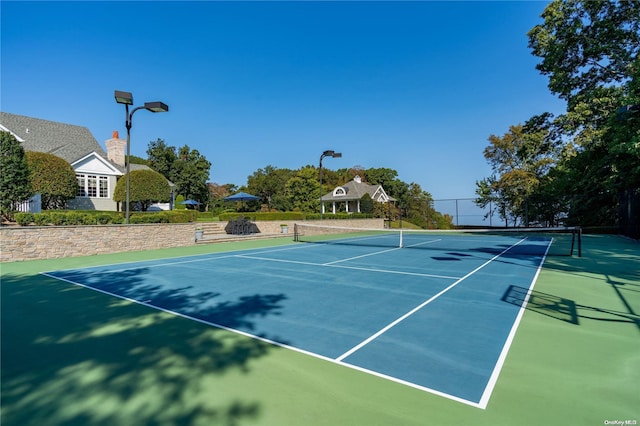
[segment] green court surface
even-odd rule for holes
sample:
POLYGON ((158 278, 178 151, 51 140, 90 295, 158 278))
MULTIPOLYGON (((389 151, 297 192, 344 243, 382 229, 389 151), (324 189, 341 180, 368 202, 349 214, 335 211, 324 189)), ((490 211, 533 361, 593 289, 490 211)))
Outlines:
MULTIPOLYGON (((288 238, 241 243, 224 243, 165 250, 64 259, 1 264, 1 425, 10 425, 510 425, 571 425, 638 424, 640 420, 640 243, 614 236, 584 235, 583 257, 547 257, 486 409, 478 408, 262 341, 44 276, 39 272, 288 244, 293 244, 288 238)), ((523 290, 516 287, 504 297, 506 303, 524 303, 523 290)))

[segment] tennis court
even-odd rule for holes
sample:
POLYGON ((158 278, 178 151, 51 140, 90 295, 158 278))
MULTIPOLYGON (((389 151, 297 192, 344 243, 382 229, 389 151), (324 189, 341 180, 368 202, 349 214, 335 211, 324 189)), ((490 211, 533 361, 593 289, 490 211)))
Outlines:
POLYGON ((47 276, 92 289, 298 351, 480 408, 486 407, 524 310, 524 303, 511 303, 506 298, 513 288, 532 290, 540 267, 553 241, 553 236, 485 233, 479 235, 381 232, 322 228, 321 239, 305 238, 319 229, 309 228, 295 236, 297 240, 317 243, 251 250, 77 269, 45 272, 47 276), (227 307, 241 300, 231 315, 227 307))
POLYGON ((525 241, 473 272, 514 243, 506 240, 497 247, 479 243, 465 250, 407 247, 415 242, 406 237, 403 250, 378 241, 356 245, 344 239, 338 244, 293 243, 290 238, 50 260, 1 264, 2 425, 111 425, 115 424, 266 425, 482 425, 601 424, 639 420, 640 370, 638 355, 640 256, 639 243, 614 236, 584 235, 583 256, 548 256, 535 279, 544 242, 525 241), (119 293, 119 298, 43 274, 50 274, 119 293), (413 313, 416 308, 469 273, 468 277, 413 313), (212 326, 207 322, 225 324, 234 331, 212 326), (390 310, 397 301, 404 303, 402 309, 390 310), (446 348, 433 343, 446 339, 446 348), (517 330, 509 348, 511 330, 517 330))

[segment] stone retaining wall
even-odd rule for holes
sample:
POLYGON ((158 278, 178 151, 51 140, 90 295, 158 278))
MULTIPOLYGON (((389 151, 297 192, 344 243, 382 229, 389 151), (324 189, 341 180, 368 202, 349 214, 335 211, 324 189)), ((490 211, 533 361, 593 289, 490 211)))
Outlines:
MULTIPOLYGON (((24 227, 18 226, 4 227, 0 228, 0 262, 5 262, 93 255, 110 253, 190 246, 195 244, 195 231, 197 224, 190 223, 186 224, 152 224, 64 226, 28 226, 24 227)), ((383 219, 362 219, 360 220, 327 220, 322 223, 337 226, 376 228, 383 228, 383 219)), ((289 224, 289 233, 293 233, 293 225, 296 221, 258 221, 256 223, 262 234, 281 234, 280 224, 289 224)), ((319 221, 308 221, 311 223, 319 221)))

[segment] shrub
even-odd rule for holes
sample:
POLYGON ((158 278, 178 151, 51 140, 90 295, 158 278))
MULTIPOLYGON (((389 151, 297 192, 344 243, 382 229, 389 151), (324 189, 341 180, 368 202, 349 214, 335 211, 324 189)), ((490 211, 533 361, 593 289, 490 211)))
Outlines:
POLYGON ((52 212, 49 214, 50 222, 54 225, 66 225, 67 223, 67 214, 66 214, 62 212, 52 212))
POLYGON ((25 226, 29 225, 34 222, 34 214, 30 213, 16 213, 14 216, 14 220, 21 226, 25 226))
POLYGON ((95 215, 95 220, 97 224, 104 224, 117 223, 119 222, 114 222, 114 215, 107 213, 99 213, 95 215))
MULTIPOLYGON (((143 211, 155 202, 164 202, 169 200, 171 190, 166 178, 159 173, 152 170, 135 170, 130 172, 130 190, 129 197, 131 203, 140 202, 143 211)), ((117 182, 113 197, 114 201, 125 202, 126 196, 126 176, 122 176, 117 182)))
POLYGON ((49 153, 29 151, 25 153, 29 170, 29 174, 33 189, 33 191, 41 194, 42 208, 46 210, 48 209, 63 208, 68 200, 74 198, 78 189, 78 184, 74 169, 66 160, 49 153))
POLYGON ((37 214, 34 214, 34 221, 35 225, 40 226, 42 226, 49 225, 50 221, 50 215, 47 213, 41 213, 37 214))

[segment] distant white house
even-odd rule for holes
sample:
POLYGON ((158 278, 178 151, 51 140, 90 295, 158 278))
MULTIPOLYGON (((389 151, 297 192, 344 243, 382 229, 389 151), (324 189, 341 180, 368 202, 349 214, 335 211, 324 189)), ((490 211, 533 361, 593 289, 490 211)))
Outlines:
MULTIPOLYGON (((45 152, 55 155, 69 162, 75 171, 78 184, 77 196, 67 203, 69 209, 96 210, 117 211, 117 204, 113 199, 113 195, 118 178, 126 173, 125 158, 126 140, 120 139, 116 131, 111 138, 105 141, 106 153, 88 129, 84 127, 2 112, 0 112, 0 130, 10 132, 22 145, 25 151, 45 152)), ((146 165, 130 164, 131 170, 149 169, 146 165)))
POLYGON ((355 176, 353 180, 346 183, 321 197, 321 205, 322 213, 326 213, 324 204, 329 203, 331 206, 331 212, 335 214, 340 204, 344 203, 346 213, 361 212, 360 207, 360 201, 365 194, 369 195, 373 201, 381 203, 387 203, 397 201, 392 197, 388 196, 381 185, 371 185, 362 181, 359 176, 355 176))

